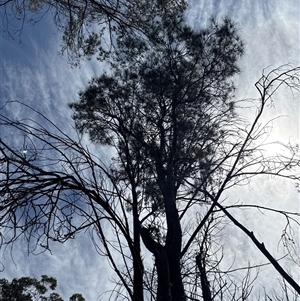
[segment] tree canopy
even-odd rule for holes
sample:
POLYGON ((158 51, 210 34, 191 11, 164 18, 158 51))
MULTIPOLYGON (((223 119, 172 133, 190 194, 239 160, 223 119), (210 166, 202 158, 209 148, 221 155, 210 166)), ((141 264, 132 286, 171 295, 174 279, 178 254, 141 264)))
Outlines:
POLYGON ((145 246, 154 255, 158 278, 165 284, 158 284, 157 300, 183 300, 185 294, 181 274, 181 258, 188 254, 182 251, 182 226, 179 219, 184 220, 194 202, 209 202, 202 191, 214 189, 213 171, 217 158, 216 149, 230 133, 229 125, 234 117, 234 104, 231 97, 234 87, 229 77, 238 72, 237 60, 243 51, 243 45, 236 33, 234 25, 228 20, 219 25, 214 21, 208 30, 196 32, 187 27, 179 14, 175 19, 154 20, 148 32, 149 41, 129 35, 118 40, 118 46, 111 64, 111 74, 105 74, 93 80, 87 90, 80 94, 80 102, 70 105, 75 111, 74 117, 78 131, 89 133, 92 141, 113 147, 116 151, 115 164, 111 168, 112 177, 119 190, 131 195, 123 200, 127 211, 132 212, 134 221, 133 230, 135 234, 134 242, 136 261, 140 270, 135 272, 138 279, 142 279, 141 259, 139 241, 141 235, 145 246))
MULTIPOLYGON (((42 275, 40 281, 35 278, 27 277, 15 278, 10 282, 4 278, 0 279, 0 300, 3 301, 64 301, 56 292, 51 292, 48 297, 46 295, 50 289, 52 291, 56 289, 57 283, 56 279, 52 277, 46 275, 42 275)), ((69 301, 85 301, 81 294, 74 294, 70 297, 69 301)))
POLYGON ((62 53, 67 52, 69 58, 72 64, 76 64, 83 58, 89 57, 94 54, 110 51, 114 46, 115 35, 139 34, 143 34, 144 26, 148 22, 148 18, 157 14, 162 15, 166 18, 175 11, 179 10, 183 11, 187 3, 183 0, 157 0, 153 1, 135 0, 116 1, 104 0, 26 0, 0 0, 0 12, 2 19, 1 29, 3 33, 6 33, 14 39, 22 40, 22 33, 25 26, 34 25, 42 20, 46 15, 52 17, 55 26, 62 34, 62 53))

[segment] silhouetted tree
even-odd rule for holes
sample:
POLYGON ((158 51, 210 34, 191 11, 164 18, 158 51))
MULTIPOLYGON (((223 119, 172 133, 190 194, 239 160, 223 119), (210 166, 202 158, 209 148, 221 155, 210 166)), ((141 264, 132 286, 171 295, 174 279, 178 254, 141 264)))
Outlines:
POLYGON ((38 23, 47 15, 51 16, 56 27, 62 34, 62 52, 67 51, 68 56, 73 64, 77 64, 81 58, 88 57, 96 53, 109 51, 114 45, 114 36, 116 33, 124 35, 131 33, 143 34, 143 24, 146 24, 149 18, 157 13, 165 15, 165 19, 172 11, 183 10, 186 6, 186 2, 181 0, 177 1, 171 0, 143 1, 145 0, 119 0, 117 1, 105 0, 0 0, 0 12, 2 20, 2 31, 8 34, 13 38, 21 39, 24 26, 29 24, 34 25, 38 23))
MULTIPOLYGON (((10 282, 4 278, 0 279, 0 301, 64 301, 57 293, 51 292, 48 297, 46 295, 50 289, 52 291, 56 289, 57 283, 56 279, 52 277, 46 275, 42 275, 40 281, 35 278, 27 277, 15 278, 10 282)), ((70 301, 85 301, 81 294, 75 294, 70 297, 70 301)))
MULTIPOLYGON (((105 74, 93 80, 87 90, 80 94, 80 102, 71 105, 75 110, 74 119, 80 132, 89 132, 92 141, 113 147, 117 153, 115 164, 110 170, 115 180, 120 185, 128 188, 131 194, 126 203, 127 210, 132 211, 134 222, 134 255, 140 254, 139 238, 142 237, 145 246, 155 257, 158 280, 157 300, 183 300, 185 295, 181 272, 181 263, 182 232, 180 220, 188 212, 189 204, 184 206, 183 212, 177 211, 182 198, 190 198, 190 204, 202 197, 202 191, 214 186, 214 182, 211 175, 218 146, 228 137, 227 129, 234 118, 234 103, 231 96, 234 90, 233 84, 228 78, 238 72, 237 61, 243 50, 242 43, 236 33, 235 28, 229 20, 220 25, 213 21, 209 29, 196 33, 184 24, 181 12, 170 19, 154 19, 147 32, 147 36, 152 37, 150 41, 130 35, 118 39, 111 66, 111 74, 105 74), (196 182, 188 180, 193 175, 202 186, 195 189, 196 182), (145 216, 141 225, 140 216, 145 216)), ((142 279, 141 259, 139 255, 135 266, 136 282, 142 279)))

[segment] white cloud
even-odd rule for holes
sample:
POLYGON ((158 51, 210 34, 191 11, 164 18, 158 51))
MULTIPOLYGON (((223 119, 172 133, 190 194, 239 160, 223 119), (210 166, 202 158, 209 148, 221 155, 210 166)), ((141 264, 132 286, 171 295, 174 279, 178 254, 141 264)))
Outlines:
MULTIPOLYGON (((26 28, 24 39, 25 45, 19 48, 14 42, 2 39, 3 49, 0 106, 8 99, 17 99, 33 106, 42 112, 61 128, 71 131, 71 112, 66 104, 76 100, 78 91, 84 88, 90 78, 100 72, 103 67, 94 61, 84 63, 80 69, 75 69, 66 63, 66 59, 57 55, 60 43, 58 37, 53 31, 48 32, 47 22, 40 28, 26 28)), ((242 1, 228 0, 219 1, 191 0, 188 15, 190 22, 198 26, 212 14, 230 16, 237 22, 241 35, 246 43, 246 53, 241 62, 242 74, 237 80, 237 97, 257 97, 254 84, 260 76, 262 69, 270 65, 275 67, 290 62, 299 65, 299 4, 297 0, 242 1)), ((0 275, 9 279, 26 275, 38 277, 41 273, 57 277, 59 290, 65 298, 75 292, 80 292, 89 300, 97 300, 99 294, 108 288, 109 269, 107 262, 95 252, 87 234, 82 233, 80 238, 62 245, 53 245, 53 255, 47 253, 36 256, 27 256, 25 243, 17 243, 13 255, 17 265, 13 264, 7 251, 2 257, 7 267, 0 275)), ((231 202, 239 200, 250 203, 257 202, 266 205, 270 202, 277 202, 279 206, 288 203, 288 207, 295 210, 299 206, 297 196, 286 183, 272 180, 255 182, 249 186, 231 195, 231 202)), ((279 99, 269 116, 284 114, 289 117, 275 126, 276 134, 283 136, 292 136, 296 140, 299 134, 299 110, 298 99, 279 99)), ((281 233, 282 224, 273 221, 271 217, 247 212, 239 217, 254 229, 257 225, 266 230, 258 237, 267 243, 275 253, 279 234, 271 238, 276 227, 276 233, 281 233)), ((248 249, 247 254, 251 257, 255 251, 246 240, 238 245, 237 255, 244 258, 246 264, 248 259, 244 252, 248 249)), ((238 241, 243 237, 237 231, 228 229, 228 238, 238 241)), ((22 116, 23 111, 13 111, 16 117, 22 116)), ((257 261, 264 260, 258 254, 257 261)), ((229 258, 234 255, 227 254, 229 258)), ((23 142, 23 137, 18 138, 23 142)))

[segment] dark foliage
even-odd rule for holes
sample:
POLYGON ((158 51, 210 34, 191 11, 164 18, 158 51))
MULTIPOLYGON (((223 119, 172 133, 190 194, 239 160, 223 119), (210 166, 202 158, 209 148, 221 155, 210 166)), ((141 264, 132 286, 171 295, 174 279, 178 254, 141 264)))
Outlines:
MULTIPOLYGON (((24 277, 17 279, 15 278, 10 282, 4 278, 0 279, 0 300, 3 301, 64 301, 56 292, 52 292, 47 297, 46 295, 50 289, 52 291, 56 289, 57 283, 55 278, 44 275, 42 275, 40 281, 35 278, 28 277, 24 277)), ((70 297, 70 301, 85 301, 81 294, 75 294, 70 297)))
POLYGON ((143 24, 148 22, 149 16, 153 16, 158 12, 164 12, 165 18, 175 10, 183 10, 186 6, 185 1, 167 0, 148 1, 140 0, 119 0, 117 1, 105 0, 6 0, 0 0, 0 12, 2 20, 1 26, 2 32, 7 34, 13 38, 21 41, 22 33, 25 26, 38 24, 46 15, 52 17, 55 26, 62 34, 62 41, 61 48, 63 53, 67 52, 69 59, 72 64, 77 65, 80 61, 97 53, 102 53, 103 55, 114 47, 115 36, 119 34, 126 36, 128 34, 134 34, 143 35, 143 24))

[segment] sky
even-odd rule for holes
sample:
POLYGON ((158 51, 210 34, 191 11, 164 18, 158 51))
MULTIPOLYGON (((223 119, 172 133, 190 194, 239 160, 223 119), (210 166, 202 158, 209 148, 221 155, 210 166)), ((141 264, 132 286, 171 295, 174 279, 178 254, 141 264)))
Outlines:
MULTIPOLYGON (((67 104, 77 99, 77 93, 86 86, 90 78, 100 74, 104 65, 94 60, 82 63, 80 68, 71 67, 65 57, 59 55, 60 45, 60 36, 52 24, 51 19, 46 18, 34 27, 28 26, 23 30, 22 45, 4 35, 0 39, 0 107, 8 100, 18 99, 40 110, 56 124, 67 132, 72 130, 71 112, 67 104)), ((299 65, 300 41, 299 17, 300 11, 298 0, 205 0, 190 0, 186 14, 189 24, 195 28, 202 27, 211 15, 220 18, 229 16, 236 22, 241 36, 245 42, 245 56, 240 60, 241 74, 235 78, 237 88, 236 97, 240 99, 258 97, 254 84, 260 77, 264 68, 273 68, 288 63, 299 65)), ((16 244, 12 254, 6 251, 1 250, 1 260, 5 265, 0 277, 10 278, 28 276, 39 277, 42 273, 58 278, 58 291, 66 300, 72 293, 79 292, 85 296, 87 301, 98 300, 102 292, 109 289, 110 270, 106 259, 100 256, 94 251, 88 235, 84 233, 63 245, 53 245, 52 254, 46 253, 35 256, 28 256, 24 242, 16 244)), ((268 179, 255 181, 247 187, 228 192, 227 198, 234 202, 240 200, 251 203, 270 204, 290 210, 299 211, 299 198, 297 192, 283 180, 268 179)), ((267 113, 266 119, 284 115, 274 125, 274 138, 286 141, 290 139, 296 143, 299 139, 299 99, 282 94, 267 113)), ((271 215, 259 216, 255 213, 245 211, 238 217, 250 227, 254 228, 258 225, 264 230, 260 232, 259 238, 270 245, 276 253, 280 248, 277 244, 281 234, 282 223, 271 215)), ((228 239, 232 239, 237 253, 242 252, 253 255, 254 249, 247 240, 243 240, 238 231, 228 228, 228 239)), ((261 282, 267 279, 270 286, 274 285, 274 270, 265 270, 261 282)), ((16 117, 22 117, 22 111, 15 110, 12 114, 16 117)), ((229 258, 235 253, 228 248, 227 253, 229 258)), ((23 137, 12 137, 21 141, 23 137)), ((257 261, 263 260, 258 256, 257 261)), ((249 116, 254 113, 249 111, 249 116)))

